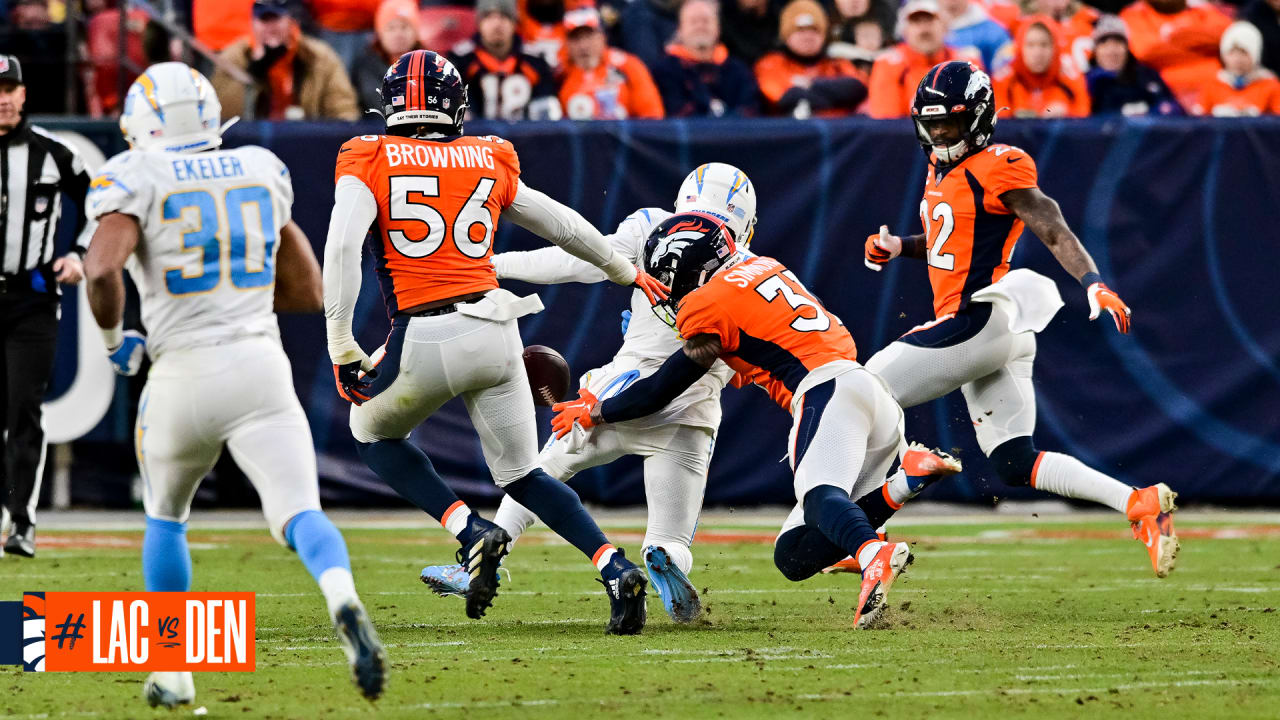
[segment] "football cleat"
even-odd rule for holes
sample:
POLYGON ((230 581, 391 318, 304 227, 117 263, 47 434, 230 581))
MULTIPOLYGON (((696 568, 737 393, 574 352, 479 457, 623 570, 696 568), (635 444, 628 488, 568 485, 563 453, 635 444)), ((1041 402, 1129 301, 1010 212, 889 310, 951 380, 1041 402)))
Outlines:
POLYGON ((498 569, 503 558, 508 552, 511 539, 508 533, 499 526, 494 525, 484 532, 478 535, 469 546, 465 546, 457 551, 457 560, 463 567, 469 577, 468 586, 466 593, 466 615, 474 620, 484 616, 486 610, 490 607, 499 587, 498 569))
POLYGON ((962 471, 962 466, 959 460, 950 455, 939 450, 931 450, 922 444, 913 441, 902 455, 901 464, 904 471, 909 477, 946 476, 957 474, 962 471))
POLYGON ((182 704, 189 704, 194 701, 195 691, 192 672, 154 672, 149 675, 144 684, 143 695, 151 707, 163 706, 170 709, 182 704))
POLYGON ((861 590, 854 625, 858 629, 866 629, 879 618, 886 606, 888 591, 896 579, 914 559, 907 542, 885 543, 862 572, 861 590))
POLYGON ((614 557, 603 573, 604 579, 597 580, 604 585, 610 601, 611 615, 605 630, 606 634, 619 635, 632 635, 640 633, 647 621, 646 591, 647 581, 641 569, 626 559, 621 549, 617 549, 614 557))
POLYGON ((384 648, 363 606, 356 602, 350 602, 339 609, 334 620, 335 629, 351 669, 353 680, 365 698, 372 701, 378 699, 383 693, 387 676, 386 657, 384 648))
POLYGON ((1151 558, 1153 569, 1157 577, 1164 578, 1174 569, 1181 546, 1173 527, 1173 514, 1176 510, 1175 500, 1178 494, 1163 483, 1135 490, 1128 500, 1126 514, 1131 524, 1134 537, 1145 545, 1151 558))
POLYGON ((421 581, 425 584, 436 594, 442 597, 465 597, 468 591, 470 583, 470 577, 461 563, 452 565, 430 566, 423 568, 420 575, 421 581))
MULTIPOLYGON (((849 556, 844 559, 837 562, 821 570, 823 574, 856 573, 861 573, 861 568, 860 564, 855 556, 849 556)), ((888 537, 886 532, 877 532, 876 534, 879 540, 883 541, 887 541, 888 537)))
POLYGON ((701 603, 697 592, 683 571, 676 566, 665 549, 658 546, 649 546, 644 549, 644 560, 651 580, 669 616, 677 623, 689 623, 697 619, 701 612, 701 603))

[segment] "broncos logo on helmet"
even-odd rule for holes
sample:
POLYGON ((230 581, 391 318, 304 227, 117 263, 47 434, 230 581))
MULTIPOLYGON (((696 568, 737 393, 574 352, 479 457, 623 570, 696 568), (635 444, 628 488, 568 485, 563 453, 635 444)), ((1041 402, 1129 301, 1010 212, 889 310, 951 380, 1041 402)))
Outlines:
POLYGON ((991 140, 997 119, 992 86, 989 76, 973 63, 962 61, 950 61, 933 66, 922 79, 917 88, 911 111, 919 142, 924 150, 942 164, 952 164, 985 147, 991 140), (955 124, 959 132, 958 137, 948 138, 949 142, 937 142, 930 131, 930 127, 940 123, 955 124))
POLYGON ((414 50, 401 56, 388 69, 383 78, 381 91, 382 113, 389 134, 412 135, 422 125, 431 126, 431 131, 452 135, 461 135, 468 102, 467 86, 459 72, 447 58, 430 50, 414 50))
POLYGON ((732 234, 720 218, 700 212, 687 212, 674 215, 656 227, 650 234, 644 248, 644 270, 671 288, 668 298, 654 306, 653 310, 665 323, 674 328, 678 305, 683 298, 704 284, 719 270, 733 261, 736 256, 736 247, 732 234))

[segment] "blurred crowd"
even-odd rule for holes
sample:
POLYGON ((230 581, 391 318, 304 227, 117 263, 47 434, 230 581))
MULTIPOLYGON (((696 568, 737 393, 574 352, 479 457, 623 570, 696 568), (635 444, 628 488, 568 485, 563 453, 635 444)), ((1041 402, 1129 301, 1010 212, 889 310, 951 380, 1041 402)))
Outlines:
POLYGON ((481 0, 460 4, 428 0, 151 0, 122 12, 117 0, 0 0, 0 52, 18 55, 28 72, 28 112, 109 116, 119 112, 121 83, 152 62, 183 58, 210 75, 226 115, 266 119, 356 119, 379 104, 379 82, 388 65, 403 52, 423 47, 447 54, 469 84, 471 116, 509 120, 604 119, 710 116, 905 116, 919 79, 937 62, 964 58, 988 70, 1004 117, 1076 117, 1105 114, 1238 116, 1280 113, 1280 0, 1244 0, 1240 6, 1195 0, 932 0, 697 0, 481 0), (190 39, 210 53, 211 60, 189 50, 190 39))

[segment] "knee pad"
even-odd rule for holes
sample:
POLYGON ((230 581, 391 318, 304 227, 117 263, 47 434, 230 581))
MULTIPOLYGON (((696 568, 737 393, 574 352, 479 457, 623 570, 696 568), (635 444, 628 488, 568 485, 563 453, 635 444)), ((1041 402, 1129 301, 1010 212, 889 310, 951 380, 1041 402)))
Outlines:
POLYGON ((989 455, 997 473, 1003 483, 1010 486, 1029 486, 1033 470, 1040 453, 1035 447, 1030 436, 1021 436, 1007 441, 996 447, 989 455))

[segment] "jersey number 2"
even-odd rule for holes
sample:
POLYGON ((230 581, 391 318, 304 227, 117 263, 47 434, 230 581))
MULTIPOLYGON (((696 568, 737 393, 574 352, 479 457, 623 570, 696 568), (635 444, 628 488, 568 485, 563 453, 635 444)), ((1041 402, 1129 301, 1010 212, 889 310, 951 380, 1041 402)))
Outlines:
POLYGON ((922 200, 920 211, 925 230, 926 240, 931 233, 930 217, 934 221, 941 220, 941 224, 928 252, 928 264, 939 269, 950 271, 955 269, 955 255, 950 253, 942 253, 942 248, 954 230, 955 223, 953 209, 948 203, 939 203, 934 208, 931 216, 927 200, 922 200))
POLYGON ((428 198, 439 197, 439 177, 410 175, 390 177, 389 218, 394 221, 416 221, 427 225, 426 235, 420 240, 411 240, 402 230, 390 229, 387 234, 396 250, 406 257, 422 258, 437 252, 443 244, 447 230, 452 227, 452 241, 464 256, 476 259, 485 257, 492 243, 494 228, 494 218, 485 205, 496 183, 493 178, 482 177, 451 224, 441 212, 427 202, 428 198), (479 241, 471 240, 471 228, 479 224, 484 232, 479 241))
MULTIPOLYGON (((792 289, 782 278, 782 273, 768 278, 756 286, 756 291, 767 301, 772 302, 781 294, 786 302, 794 309, 798 310, 804 307, 811 307, 817 315, 811 318, 802 316, 796 317, 789 326, 798 332, 820 332, 828 330, 831 324, 830 318, 815 301, 792 289)), ((790 271, 785 271, 784 274, 802 288, 804 287, 790 271)))
POLYGON ((165 198, 162 209, 164 224, 182 220, 193 210, 195 228, 182 234, 182 252, 200 251, 202 260, 199 273, 191 275, 181 267, 166 268, 164 275, 166 289, 173 295, 197 294, 214 290, 222 280, 222 216, 226 218, 226 240, 229 244, 229 274, 233 286, 240 289, 253 289, 271 285, 274 279, 274 247, 278 231, 270 191, 264 186, 256 185, 229 189, 223 194, 222 203, 225 210, 220 212, 217 201, 211 193, 202 190, 174 193, 165 198), (251 216, 246 210, 253 207, 257 224, 246 222, 251 216), (261 256, 255 251, 260 246, 261 256))

